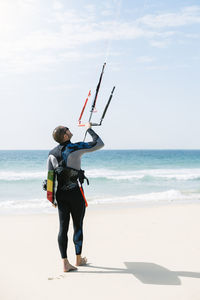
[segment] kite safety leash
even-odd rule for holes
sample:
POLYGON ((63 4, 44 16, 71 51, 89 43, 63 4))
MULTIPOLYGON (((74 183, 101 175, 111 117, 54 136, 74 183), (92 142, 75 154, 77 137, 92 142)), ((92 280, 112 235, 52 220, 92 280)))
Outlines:
POLYGON ((88 204, 86 199, 85 196, 82 186, 78 180, 78 182, 79 188, 85 203, 86 207, 88 207, 88 204))

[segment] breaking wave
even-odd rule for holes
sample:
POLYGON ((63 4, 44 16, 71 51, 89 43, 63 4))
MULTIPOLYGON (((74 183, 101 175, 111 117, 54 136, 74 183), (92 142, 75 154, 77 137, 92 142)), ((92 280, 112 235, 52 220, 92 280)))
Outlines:
POLYGON ((92 169, 94 170, 89 170, 87 171, 87 175, 91 178, 98 178, 114 180, 142 180, 147 178, 150 179, 156 179, 177 180, 199 180, 200 178, 200 169, 155 169, 137 170, 133 171, 133 170, 120 170, 98 169, 92 169))
MULTIPOLYGON (((193 193, 195 192, 187 193, 176 190, 170 189, 172 190, 168 190, 161 192, 157 192, 141 194, 124 196, 102 197, 91 197, 87 199, 89 204, 124 203, 139 203, 146 202, 144 203, 153 202, 157 203, 170 202, 189 202, 200 201, 200 193, 193 193)), ((0 207, 1 211, 4 210, 8 210, 23 213, 24 211, 35 212, 39 213, 40 212, 55 212, 55 209, 53 209, 51 203, 44 198, 42 199, 16 200, 7 200, 0 203, 0 207)))
MULTIPOLYGON (((86 171, 86 175, 90 178, 98 179, 113 180, 129 180, 129 181, 150 179, 174 180, 182 181, 193 180, 200 180, 200 169, 155 169, 133 170, 123 170, 101 169, 90 169, 86 171)), ((28 172, 6 171, 0 171, 0 181, 24 181, 42 179, 46 178, 47 173, 45 171, 35 172, 28 172)))

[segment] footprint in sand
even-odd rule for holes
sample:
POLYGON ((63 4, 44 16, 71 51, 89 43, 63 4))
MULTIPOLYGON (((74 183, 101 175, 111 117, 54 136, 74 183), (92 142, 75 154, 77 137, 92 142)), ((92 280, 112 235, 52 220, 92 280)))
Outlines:
POLYGON ((54 277, 49 277, 48 280, 62 279, 65 277, 65 276, 61 274, 61 275, 54 277))

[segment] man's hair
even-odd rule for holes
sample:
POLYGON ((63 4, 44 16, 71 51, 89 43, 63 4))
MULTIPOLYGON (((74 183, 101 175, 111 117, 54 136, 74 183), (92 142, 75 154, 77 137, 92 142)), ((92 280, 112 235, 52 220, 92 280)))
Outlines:
POLYGON ((64 141, 64 136, 68 128, 63 126, 57 126, 53 131, 52 135, 53 135, 54 140, 59 143, 63 143, 64 141))

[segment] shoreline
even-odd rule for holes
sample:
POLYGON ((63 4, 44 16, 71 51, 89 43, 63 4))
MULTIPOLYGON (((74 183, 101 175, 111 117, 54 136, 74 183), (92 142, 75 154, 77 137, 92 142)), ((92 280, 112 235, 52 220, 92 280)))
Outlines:
MULTIPOLYGON (((113 210, 133 208, 144 208, 173 206, 192 205, 200 205, 200 201, 199 200, 195 200, 191 201, 187 200, 167 201, 169 200, 163 201, 153 201, 151 200, 147 201, 143 200, 145 201, 132 201, 118 202, 98 203, 94 203, 88 202, 88 207, 85 209, 90 211, 109 210, 113 210)), ((0 217, 3 216, 21 216, 28 215, 32 216, 39 215, 53 215, 57 214, 57 208, 52 207, 50 203, 49 207, 42 208, 38 207, 32 209, 32 211, 31 212, 31 208, 24 209, 24 208, 10 208, 1 208, 0 213, 0 217)), ((48 204, 48 200, 46 200, 47 202, 48 204)))

